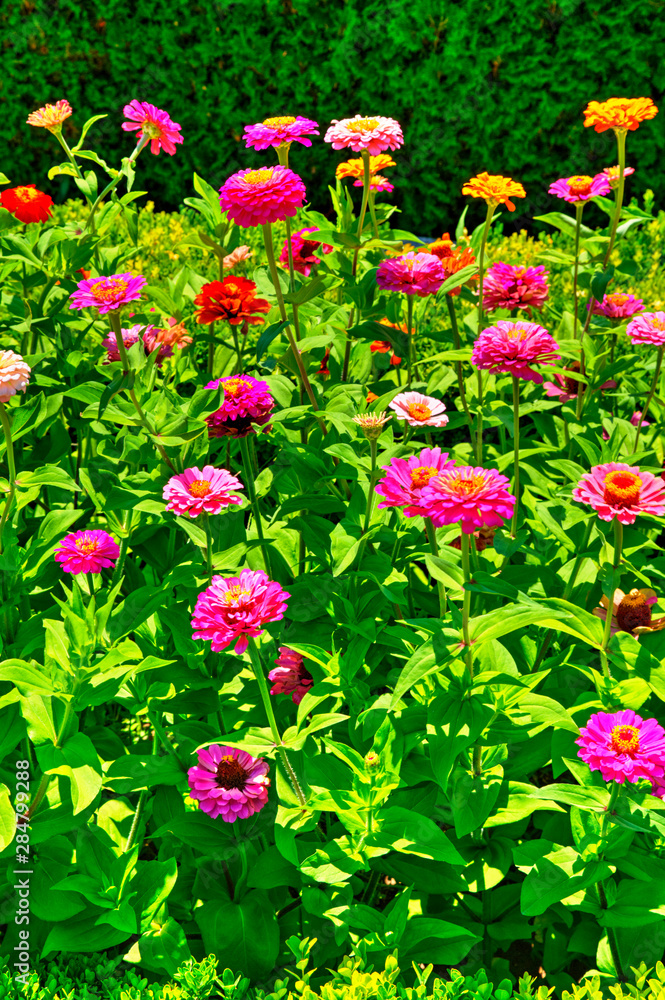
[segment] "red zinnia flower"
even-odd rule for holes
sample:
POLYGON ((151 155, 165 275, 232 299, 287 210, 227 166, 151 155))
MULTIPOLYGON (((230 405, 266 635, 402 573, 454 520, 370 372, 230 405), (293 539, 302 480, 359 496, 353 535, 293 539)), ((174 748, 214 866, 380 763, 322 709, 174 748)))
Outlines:
POLYGON ((195 299, 195 305, 200 308, 195 317, 198 323, 210 323, 220 320, 227 320, 231 325, 250 324, 258 324, 264 321, 262 314, 268 313, 271 307, 269 301, 256 297, 256 283, 240 276, 228 276, 222 281, 215 281, 205 284, 195 299))
POLYGON ((51 207, 53 202, 50 196, 38 190, 35 185, 32 184, 4 190, 0 193, 0 204, 20 221, 24 223, 43 222, 47 221, 52 215, 51 207))

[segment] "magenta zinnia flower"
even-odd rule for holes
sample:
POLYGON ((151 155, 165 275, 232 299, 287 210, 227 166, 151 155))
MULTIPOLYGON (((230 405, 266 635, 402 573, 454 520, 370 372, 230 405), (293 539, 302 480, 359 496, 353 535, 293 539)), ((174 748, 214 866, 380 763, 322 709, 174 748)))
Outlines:
POLYGON ((594 467, 581 480, 572 493, 572 498, 578 502, 588 504, 594 508, 602 520, 609 521, 616 517, 624 524, 633 524, 638 514, 646 513, 661 517, 665 512, 665 482, 662 478, 623 463, 611 462, 594 467))
POLYGON ((648 344, 659 347, 665 346, 665 312, 646 313, 633 319, 628 325, 626 332, 633 345, 642 344, 648 344))
POLYGON ((304 666, 302 655, 287 647, 279 646, 279 656, 275 661, 276 667, 268 673, 268 678, 275 683, 270 692, 271 695, 284 694, 291 695, 294 704, 299 705, 305 695, 314 683, 312 676, 304 666))
MULTIPOLYGON (((158 348, 156 364, 160 366, 164 359, 173 355, 173 350, 171 346, 158 340, 156 335, 159 331, 154 326, 150 325, 144 328, 140 323, 127 329, 121 330, 124 345, 127 350, 141 339, 148 355, 158 348)), ((107 364, 121 360, 115 332, 110 330, 106 337, 102 342, 102 346, 107 349, 107 359, 102 363, 107 364)))
POLYGON ((470 534, 483 527, 499 527, 512 516, 515 497, 507 491, 509 479, 494 470, 466 466, 446 469, 431 479, 422 491, 419 504, 426 516, 431 517, 436 526, 459 523, 463 532, 470 534))
POLYGON ((215 389, 221 384, 224 389, 224 397, 221 407, 205 419, 209 429, 209 437, 220 437, 224 436, 243 437, 256 432, 251 424, 267 425, 275 403, 270 391, 270 387, 266 382, 247 375, 232 375, 209 382, 204 388, 215 389))
MULTIPOLYGON (((316 250, 326 254, 333 251, 333 246, 324 244, 319 241, 306 239, 305 234, 317 231, 315 226, 299 230, 291 235, 291 247, 294 270, 308 277, 312 269, 312 266, 321 262, 321 258, 315 256, 316 250)), ((288 241, 285 239, 278 263, 288 270, 288 241)))
POLYGON ((128 273, 85 279, 80 281, 76 290, 70 297, 71 302, 70 309, 81 309, 89 307, 93 307, 99 310, 100 315, 119 309, 123 306, 140 298, 142 289, 146 283, 146 279, 142 275, 136 276, 128 273))
POLYGON ((541 309, 550 292, 546 279, 549 274, 543 266, 533 267, 522 267, 496 262, 489 267, 485 275, 483 289, 483 307, 487 312, 502 308, 509 310, 522 309, 531 314, 531 307, 541 309))
POLYGON ((418 505, 423 488, 436 476, 444 470, 454 466, 454 459, 450 458, 448 453, 442 453, 439 447, 431 449, 427 447, 408 459, 393 458, 388 465, 381 467, 387 474, 375 487, 375 492, 385 498, 378 504, 378 508, 397 507, 404 507, 403 513, 408 517, 427 516, 423 509, 418 505))
POLYGON ((223 821, 232 823, 238 818, 245 819, 259 811, 267 804, 270 781, 268 776, 269 767, 268 762, 261 758, 255 758, 244 751, 226 746, 214 744, 197 751, 198 763, 187 771, 191 798, 199 801, 200 809, 214 818, 221 816, 223 821))
POLYGON ((389 404, 390 408, 394 410, 397 419, 406 421, 410 426, 416 427, 421 426, 445 427, 449 419, 445 411, 445 404, 436 398, 427 396, 415 391, 410 391, 396 395, 389 404))
POLYGON ((580 736, 575 742, 580 748, 577 755, 589 765, 590 769, 600 771, 604 781, 615 781, 620 784, 635 782, 641 778, 662 778, 665 770, 665 732, 655 719, 644 720, 632 710, 625 709, 614 713, 598 712, 591 716, 587 725, 580 730, 580 736))
POLYGON ((318 125, 315 121, 299 116, 285 116, 269 118, 257 124, 245 126, 244 131, 244 137, 247 148, 252 147, 260 151, 272 146, 277 147, 282 144, 295 141, 307 147, 311 146, 311 140, 305 137, 311 135, 319 135, 318 125))
POLYGON ((230 219, 240 226, 247 227, 272 223, 294 217, 305 201, 306 188, 300 177, 285 166, 272 166, 255 169, 244 169, 230 176, 220 190, 220 203, 222 210, 227 212, 230 219))
POLYGON ((61 564, 64 571, 72 574, 87 573, 100 573, 103 568, 109 568, 113 566, 119 555, 119 547, 115 541, 106 531, 98 529, 85 529, 65 536, 55 549, 55 560, 61 564))
POLYGON ((479 368, 497 372, 503 372, 537 383, 543 383, 543 376, 530 366, 535 363, 550 365, 560 358, 557 344, 545 328, 535 323, 528 322, 499 320, 495 326, 487 328, 482 331, 474 344, 471 361, 479 368))
POLYGON ((25 393, 30 377, 31 369, 24 360, 22 356, 11 350, 0 350, 0 403, 7 403, 11 397, 19 392, 25 393))
POLYGON ((338 150, 350 147, 355 153, 367 150, 372 155, 377 155, 388 149, 395 150, 403 144, 403 136, 401 128, 397 121, 391 118, 379 116, 367 117, 357 116, 341 120, 334 120, 324 136, 324 141, 332 143, 332 148, 338 150))
POLYGON ((224 578, 218 575, 214 576, 210 585, 198 596, 192 619, 193 639, 211 640, 213 651, 218 652, 235 643, 234 652, 241 655, 248 647, 248 636, 259 636, 266 624, 282 619, 287 606, 286 601, 290 594, 282 590, 279 584, 270 580, 264 571, 243 569, 238 577, 224 578))
POLYGON ((592 177, 584 175, 577 175, 567 178, 560 179, 550 185, 548 192, 572 204, 583 204, 593 197, 606 195, 610 190, 610 183, 607 177, 602 173, 592 177))
POLYGON ((593 314, 600 315, 614 319, 622 319, 627 318, 644 308, 643 300, 636 298, 630 294, 616 292, 609 294, 605 294, 601 302, 593 301, 593 314))
POLYGON ((411 251, 401 256, 384 260, 379 265, 376 277, 379 288, 423 297, 437 292, 446 277, 445 271, 439 259, 434 254, 411 251))
POLYGON ((121 126, 124 131, 139 131, 142 136, 149 137, 152 154, 159 155, 160 148, 170 155, 174 155, 176 151, 175 144, 182 143, 181 126, 173 122, 166 111, 158 109, 154 105, 136 100, 132 100, 123 110, 124 116, 130 120, 125 122, 121 126))
POLYGON ((188 514, 192 519, 202 513, 217 514, 227 506, 240 504, 242 499, 233 493, 234 490, 242 490, 243 486, 240 480, 225 469, 216 469, 210 465, 205 465, 201 471, 196 467, 188 468, 181 474, 172 477, 163 488, 163 499, 167 501, 166 510, 174 511, 178 515, 188 514))

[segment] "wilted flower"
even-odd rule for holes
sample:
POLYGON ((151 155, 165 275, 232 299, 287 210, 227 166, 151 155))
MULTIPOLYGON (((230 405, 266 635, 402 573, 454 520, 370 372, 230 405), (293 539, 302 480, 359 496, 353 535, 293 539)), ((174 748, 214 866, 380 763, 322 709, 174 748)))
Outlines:
MULTIPOLYGON (((559 373, 553 373, 552 378, 556 381, 552 382, 543 382, 547 397, 559 397, 559 401, 563 404, 577 397, 580 392, 585 390, 585 382, 559 373)), ((573 362, 567 366, 566 371, 573 373, 578 373, 582 370, 579 362, 573 362)), ((603 383, 599 388, 601 391, 617 387, 617 383, 610 379, 603 383)))
POLYGON ((193 342, 193 338, 187 334, 183 321, 178 322, 174 317, 167 317, 167 328, 154 328, 151 335, 157 343, 161 343, 170 347, 184 348, 193 342))
POLYGON ((585 474, 571 494, 577 502, 588 504, 594 508, 602 520, 609 521, 616 517, 623 524, 633 524, 638 514, 646 513, 661 517, 665 512, 665 480, 650 473, 622 463, 611 462, 593 467, 589 473, 585 474))
POLYGON ((173 122, 166 111, 158 109, 153 104, 133 100, 123 108, 123 113, 129 121, 122 122, 122 129, 126 131, 137 131, 150 139, 151 152, 157 156, 162 148, 168 155, 174 155, 176 151, 175 145, 183 142, 180 125, 173 122))
POLYGON ((635 782, 641 778, 663 778, 665 763, 665 732, 655 719, 644 720, 632 710, 624 709, 614 713, 598 712, 591 716, 586 727, 580 729, 580 736, 575 742, 580 748, 577 755, 590 766, 590 770, 600 771, 604 781, 615 781, 620 784, 635 782))
POLYGON ((287 647, 282 646, 278 647, 279 655, 275 661, 276 667, 268 673, 268 678, 275 683, 270 692, 271 695, 284 694, 291 695, 294 704, 299 705, 305 695, 312 686, 314 681, 309 671, 305 668, 302 655, 287 647))
POLYGON ((311 146, 311 140, 306 137, 310 135, 319 135, 318 125, 315 121, 299 116, 282 116, 267 119, 257 124, 245 126, 244 137, 247 149, 252 147, 259 151, 295 141, 307 147, 311 146))
POLYGON ((381 353, 379 354, 391 353, 390 364, 397 367, 401 362, 401 358, 397 356, 394 352, 392 354, 392 345, 387 341, 381 341, 377 340, 372 342, 370 345, 370 349, 371 353, 381 353))
POLYGON ((218 575, 214 576, 211 583, 198 597, 192 619, 193 639, 211 640, 213 651, 218 652, 233 644, 235 653, 242 654, 248 646, 248 636, 260 636, 265 625, 282 619, 287 607, 286 600, 291 595, 283 590, 279 584, 270 580, 264 571, 243 569, 238 577, 224 578, 218 575))
POLYGON ((32 113, 28 116, 27 123, 37 127, 43 127, 55 134, 60 133, 62 124, 72 113, 72 109, 67 100, 60 100, 53 104, 48 104, 32 113))
POLYGON ((401 256, 384 260, 379 265, 376 277, 377 282, 380 288, 412 295, 415 294, 421 297, 436 293, 445 279, 445 273, 439 260, 431 254, 411 251, 401 256))
POLYGON ((658 109, 650 98, 611 98, 604 102, 590 101, 584 112, 585 119, 584 123, 585 127, 593 127, 598 134, 611 128, 617 132, 635 131, 642 121, 652 119, 658 113, 658 109))
POLYGON ((255 433, 252 424, 267 425, 274 406, 274 401, 267 383, 247 375, 234 375, 211 381, 204 388, 215 389, 221 384, 224 390, 224 399, 220 408, 205 419, 209 429, 209 437, 219 437, 223 436, 242 437, 255 433))
MULTIPOLYGON (((644 588, 640 589, 633 588, 627 595, 620 589, 615 590, 613 598, 613 606, 611 626, 611 634, 621 631, 636 635, 665 628, 665 616, 657 619, 652 618, 651 606, 657 602, 657 595, 653 590, 644 588)), ((609 604, 608 597, 601 595, 601 607, 593 609, 593 614, 605 621, 609 604)))
POLYGON ((55 560, 60 563, 64 571, 72 574, 87 573, 100 573, 103 568, 113 567, 119 555, 119 547, 115 541, 106 531, 99 529, 85 529, 65 536, 55 549, 55 560))
POLYGON ((100 315, 119 309, 123 306, 140 298, 142 289, 146 282, 145 276, 134 276, 128 273, 114 275, 85 279, 79 282, 77 289, 70 297, 71 302, 70 309, 82 309, 88 307, 93 307, 99 310, 100 315))
MULTIPOLYGON (((319 241, 306 239, 305 234, 317 231, 315 226, 299 230, 291 235, 291 248, 294 270, 307 276, 311 273, 312 266, 321 262, 321 258, 315 255, 316 250, 326 254, 333 251, 333 246, 324 244, 319 241)), ((285 239, 280 256, 279 262, 286 270, 289 266, 288 249, 288 241, 285 239)))
POLYGON ((481 332, 474 344, 471 361, 479 368, 495 372, 502 372, 537 383, 543 383, 543 376, 532 368, 533 363, 551 365, 560 358, 557 344, 545 328, 535 323, 500 320, 492 327, 487 328, 481 332))
POLYGON ((614 319, 622 319, 627 318, 644 308, 643 300, 635 298, 633 295, 617 292, 609 294, 605 294, 601 302, 594 300, 592 313, 614 319))
POLYGON ((483 527, 500 527, 504 521, 511 518, 516 498, 508 492, 509 479, 494 470, 466 466, 446 469, 430 479, 429 483, 423 488, 419 503, 426 516, 431 517, 435 526, 459 523, 462 531, 468 535, 483 527))
POLYGON ((606 195, 610 190, 610 182, 603 172, 592 177, 585 175, 574 175, 570 177, 560 179, 550 185, 548 192, 572 204, 581 205, 593 197, 606 195))
POLYGON ((188 514, 191 519, 202 513, 217 514, 227 507, 240 504, 242 499, 232 491, 244 489, 240 480, 225 469, 216 469, 210 465, 205 465, 201 471, 196 467, 188 468, 181 474, 171 477, 163 488, 163 499, 167 501, 166 509, 178 515, 188 514))
MULTIPOLYGON (((494 537, 497 528, 483 528, 473 532, 471 537, 477 551, 482 551, 486 548, 493 547, 494 537)), ((461 550, 461 536, 456 536, 448 543, 454 548, 461 550)))
POLYGON ((505 204, 509 211, 514 211, 515 207, 511 199, 515 197, 526 197, 525 189, 521 184, 501 175, 489 175, 486 171, 469 180, 462 188, 462 194, 468 195, 485 200, 487 204, 495 207, 501 204, 505 204))
POLYGON ((646 313, 633 319, 627 326, 626 332, 633 345, 648 344, 659 347, 665 346, 665 312, 656 312, 652 313, 646 313))
MULTIPOLYGON (((362 179, 364 175, 364 162, 362 157, 361 157, 342 162, 336 167, 335 176, 340 179, 348 177, 362 179)), ((397 165, 390 155, 384 153, 376 156, 370 156, 369 161, 369 165, 370 175, 375 175, 381 172, 385 168, 397 165)))
MULTIPOLYGON (((618 188, 620 179, 619 175, 620 167, 617 165, 612 167, 606 168, 601 172, 608 180, 611 189, 618 188)), ((631 167, 625 167, 623 174, 624 178, 634 173, 636 171, 631 167)))
POLYGON ((425 426, 438 427, 444 427, 450 419, 445 412, 446 408, 444 403, 436 398, 427 396, 415 391, 409 391, 396 395, 388 405, 395 411, 397 419, 406 421, 410 426, 417 427, 425 426))
POLYGON ((19 354, 11 350, 0 350, 0 403, 6 403, 11 397, 19 392, 25 393, 30 377, 31 369, 19 354))
POLYGON ((197 323, 206 324, 221 320, 226 321, 233 325, 264 323, 264 315, 272 308, 267 300, 256 297, 257 286, 254 282, 241 276, 228 276, 221 281, 214 281, 204 284, 194 301, 198 309, 196 316, 197 323))
POLYGON ((268 224, 294 217, 304 202, 306 191, 305 186, 300 177, 287 167, 279 165, 269 167, 243 169, 229 177, 220 190, 220 206, 237 225, 245 227, 268 224))
POLYGON ((5 189, 0 194, 0 205, 8 211, 21 222, 28 224, 36 222, 44 222, 51 218, 53 201, 49 195, 38 190, 34 184, 5 189))
POLYGON ((384 425, 391 419, 392 415, 386 415, 386 411, 379 413, 366 413, 354 415, 353 421, 360 426, 366 438, 371 441, 379 438, 384 428, 384 425))
POLYGON ((403 135, 400 125, 396 120, 382 116, 364 117, 360 115, 342 120, 334 120, 324 136, 324 141, 331 143, 335 150, 350 148, 355 152, 366 150, 372 155, 377 155, 388 149, 395 150, 403 144, 403 135))
POLYGON ((268 776, 269 766, 266 760, 254 757, 242 750, 221 745, 214 744, 197 751, 198 763, 187 771, 191 798, 199 801, 201 810, 214 818, 221 816, 223 821, 233 823, 237 818, 246 819, 259 811, 267 804, 270 781, 268 776))
POLYGON ((236 264, 248 259, 253 256, 253 252, 249 246, 245 245, 241 245, 223 258, 223 267, 228 270, 235 266, 236 264))
POLYGON ((511 265, 501 262, 495 262, 487 270, 484 278, 483 291, 483 307, 487 312, 499 309, 513 310, 522 309, 531 314, 531 307, 541 309, 549 293, 549 288, 546 280, 549 274, 543 266, 527 267, 511 265))
POLYGON ((381 467, 388 474, 375 486, 375 492, 384 498, 378 505, 379 508, 394 507, 405 507, 403 513, 408 517, 425 515, 419 504, 422 490, 433 478, 446 469, 454 466, 454 460, 450 458, 448 453, 442 453, 440 448, 426 448, 408 459, 393 458, 388 465, 381 467))

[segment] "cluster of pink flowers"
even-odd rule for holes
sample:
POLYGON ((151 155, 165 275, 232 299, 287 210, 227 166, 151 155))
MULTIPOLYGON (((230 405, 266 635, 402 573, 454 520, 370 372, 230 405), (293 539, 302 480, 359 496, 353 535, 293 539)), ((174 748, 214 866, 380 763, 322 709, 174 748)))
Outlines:
POLYGON ((220 437, 224 436, 243 437, 255 433, 254 424, 267 428, 274 405, 274 400, 270 392, 270 388, 266 382, 244 374, 225 377, 211 381, 204 388, 215 389, 220 385, 224 388, 224 397, 221 407, 205 419, 209 429, 209 437, 220 437))
POLYGON ((496 325, 482 331, 475 342, 472 353, 472 363, 479 368, 497 372, 507 373, 520 378, 537 383, 543 383, 543 376, 531 367, 534 364, 551 365, 560 358, 558 345, 546 329, 535 323, 498 320, 496 325))
POLYGON ((549 294, 549 287, 546 279, 549 274, 543 266, 531 267, 522 267, 496 262, 488 268, 484 278, 483 291, 483 307, 485 311, 493 311, 497 309, 515 310, 520 309, 527 311, 530 316, 532 308, 541 309, 549 294))
POLYGON ((193 639, 211 640, 211 650, 218 652, 233 644, 235 654, 241 654, 248 648, 248 637, 258 637, 267 623, 281 620, 287 608, 286 600, 291 596, 277 583, 270 580, 264 571, 243 569, 238 577, 224 578, 218 575, 213 577, 210 586, 199 594, 192 618, 193 639))

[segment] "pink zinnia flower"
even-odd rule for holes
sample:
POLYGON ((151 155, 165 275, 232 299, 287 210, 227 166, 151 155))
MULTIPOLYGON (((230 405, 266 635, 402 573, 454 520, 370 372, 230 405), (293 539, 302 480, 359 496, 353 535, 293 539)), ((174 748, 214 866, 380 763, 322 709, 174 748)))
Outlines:
POLYGON ((530 366, 535 363, 551 365, 561 357, 556 353, 558 345, 546 329, 535 323, 528 322, 499 320, 495 326, 484 329, 477 338, 473 348, 471 362, 479 368, 497 372, 504 372, 537 383, 543 383, 543 376, 530 366))
POLYGON ((297 142, 307 147, 311 146, 311 140, 305 137, 309 135, 319 135, 318 125, 315 121, 299 116, 285 116, 269 118, 257 124, 245 126, 244 131, 244 137, 247 148, 252 147, 260 151, 272 146, 277 147, 285 143, 297 142))
POLYGON ((645 420, 640 420, 642 415, 642 411, 634 411, 634 412, 630 419, 630 423, 635 427, 640 426, 645 427, 650 426, 650 422, 645 420))
POLYGON ((509 310, 522 309, 531 314, 531 307, 541 309, 550 292, 546 279, 549 274, 543 266, 533 267, 522 267, 496 262, 489 267, 485 275, 483 289, 483 307, 487 312, 502 308, 509 310))
POLYGON ((265 759, 253 757, 245 751, 221 745, 214 744, 197 751, 198 763, 187 771, 191 798, 199 801, 200 809, 214 818, 221 816, 223 821, 233 823, 237 818, 246 819, 259 811, 267 804, 270 781, 268 776, 269 764, 265 759))
MULTIPOLYGON (((619 187, 619 172, 620 168, 617 164, 616 166, 605 168, 601 172, 607 179, 611 188, 613 189, 619 187)), ((625 167, 623 176, 625 177, 635 173, 634 168, 630 167, 625 167)))
POLYGON ((20 355, 11 350, 0 350, 0 403, 6 403, 11 397, 19 392, 25 393, 31 373, 31 369, 20 355))
POLYGON ((242 490, 243 486, 240 480, 225 469, 216 469, 210 465, 205 465, 201 471, 196 467, 188 468, 181 474, 172 477, 163 488, 163 499, 167 501, 166 510, 174 511, 178 515, 188 514, 192 519, 202 513, 217 514, 227 506, 240 504, 242 499, 234 494, 232 490, 242 490))
POLYGON ((241 226, 248 227, 273 223, 295 216, 304 203, 306 192, 305 186, 299 176, 285 166, 272 166, 255 169, 249 168, 241 170, 229 177, 220 190, 220 205, 232 221, 241 226))
POLYGON ((616 292, 609 294, 605 294, 601 302, 593 301, 593 313, 615 319, 620 319, 627 318, 644 308, 643 300, 635 298, 633 295, 616 292))
MULTIPOLYGON (((547 397, 554 397, 558 396, 561 403, 566 403, 577 397, 581 389, 584 390, 586 384, 581 381, 559 373, 552 374, 553 382, 543 382, 547 397)), ((617 383, 610 379, 603 383, 599 388, 601 391, 617 387, 617 383)), ((581 366, 579 362, 573 362, 565 370, 579 374, 581 366)))
POLYGON ((665 770, 665 732, 655 719, 644 720, 632 710, 625 709, 614 713, 598 712, 591 716, 587 725, 580 730, 580 736, 575 742, 580 748, 577 755, 590 766, 590 770, 600 771, 604 780, 623 784, 627 781, 633 783, 642 778, 662 778, 665 770))
POLYGON ((61 564, 64 571, 72 574, 87 573, 100 573, 103 568, 109 568, 113 566, 119 555, 119 547, 115 541, 106 531, 98 529, 85 529, 65 536, 55 549, 55 560, 61 564))
MULTIPOLYGON (((306 239, 305 234, 317 231, 315 226, 299 230, 291 235, 291 247, 294 270, 307 276, 311 273, 312 266, 321 262, 321 258, 314 255, 316 250, 326 254, 333 251, 333 246, 324 244, 319 241, 306 239)), ((278 263, 288 270, 288 241, 285 239, 278 263)))
POLYGON ((426 516, 431 517, 436 526, 459 523, 463 532, 470 534, 483 527, 499 527, 512 516, 515 497, 507 491, 509 479, 494 470, 466 466, 446 469, 431 479, 422 491, 419 504, 426 516))
MULTIPOLYGON (((124 346, 128 349, 141 339, 148 354, 152 353, 157 348, 159 352, 155 363, 159 366, 165 358, 172 356, 173 350, 169 344, 161 342, 157 336, 160 332, 157 328, 151 325, 144 328, 140 323, 127 329, 121 329, 124 346)), ((102 346, 107 349, 107 358, 104 364, 121 361, 115 331, 110 331, 102 342, 102 346)))
POLYGON ((209 382, 204 388, 215 389, 221 384, 224 389, 224 398, 221 408, 205 418, 209 431, 209 437, 219 437, 223 436, 244 437, 255 432, 251 424, 267 425, 275 403, 267 383, 247 375, 232 375, 209 382))
POLYGON ((662 517, 665 513, 665 482, 662 478, 623 463, 611 462, 594 467, 581 480, 572 493, 572 498, 578 502, 588 504, 594 508, 602 520, 609 521, 616 517, 624 524, 633 524, 638 514, 647 513, 662 517))
POLYGON ((434 254, 411 251, 401 256, 384 260, 379 265, 376 277, 379 288, 423 297, 437 292, 446 277, 445 271, 439 259, 434 254))
POLYGON ((223 267, 228 270, 235 266, 238 263, 248 259, 253 256, 253 252, 250 247, 246 245, 243 245, 238 247, 229 254, 224 257, 223 262, 223 267))
POLYGON ((305 668, 302 655, 287 647, 279 646, 279 656, 275 661, 276 667, 268 673, 268 678, 275 683, 270 692, 271 695, 284 694, 291 695, 294 704, 299 705, 305 695, 312 686, 314 682, 310 672, 305 668))
MULTIPOLYGON (((392 192, 394 189, 394 185, 386 178, 379 174, 374 174, 370 176, 370 191, 377 192, 392 192)), ((354 181, 354 187, 363 187, 364 183, 364 179, 358 179, 354 181)))
POLYGON ((633 345, 642 344, 648 344, 659 347, 665 346, 665 312, 646 313, 633 319, 628 325, 626 332, 633 345))
POLYGON ((610 192, 610 183, 607 177, 602 173, 592 177, 584 175, 575 175, 571 177, 560 179, 550 185, 548 192, 572 204, 583 204, 590 199, 596 196, 603 196, 610 192))
POLYGON ((404 140, 400 125, 396 120, 381 116, 369 117, 358 116, 341 120, 334 120, 324 136, 324 141, 332 143, 332 148, 338 150, 350 147, 355 153, 367 149, 371 155, 377 155, 388 149, 394 150, 402 146, 404 140))
POLYGON ((167 112, 163 111, 148 103, 134 100, 124 107, 123 112, 128 121, 124 122, 121 127, 126 131, 137 131, 151 140, 150 145, 152 154, 159 155, 160 148, 170 155, 174 155, 176 151, 175 144, 182 143, 181 126, 172 121, 167 112))
POLYGON ((123 306, 140 298, 142 289, 146 283, 146 278, 140 275, 136 276, 128 273, 85 279, 78 283, 77 289, 70 297, 71 302, 70 309, 81 309, 89 307, 93 307, 99 310, 100 315, 119 309, 123 306))
POLYGON ((406 421, 412 427, 424 426, 445 427, 450 418, 444 412, 446 408, 443 402, 435 398, 427 396, 415 391, 410 391, 396 395, 389 404, 389 407, 395 411, 397 419, 406 421))
POLYGON ((375 487, 375 492, 385 499, 378 504, 378 508, 403 507, 403 513, 408 517, 427 516, 419 504, 422 489, 436 476, 444 470, 454 466, 454 460, 450 458, 448 453, 442 453, 439 447, 431 449, 427 447, 408 459, 393 458, 388 465, 381 467, 387 474, 375 487))
POLYGON ((283 590, 279 584, 270 580, 264 571, 243 569, 238 577, 224 578, 218 575, 214 576, 209 587, 199 594, 192 618, 193 639, 211 640, 213 651, 218 652, 235 643, 234 652, 241 655, 248 647, 248 636, 259 636, 266 624, 282 619, 287 607, 286 600, 291 595, 283 590))

